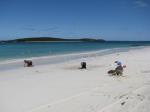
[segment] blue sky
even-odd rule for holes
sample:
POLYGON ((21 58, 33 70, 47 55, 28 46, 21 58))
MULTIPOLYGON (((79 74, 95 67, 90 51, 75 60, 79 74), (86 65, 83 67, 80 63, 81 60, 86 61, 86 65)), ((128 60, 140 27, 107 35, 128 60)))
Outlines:
POLYGON ((86 38, 84 37, 93 38, 102 38, 108 40, 150 40, 150 0, 0 0, 0 40, 4 40, 11 39, 26 37, 34 37, 38 36, 47 37, 75 38, 86 38))

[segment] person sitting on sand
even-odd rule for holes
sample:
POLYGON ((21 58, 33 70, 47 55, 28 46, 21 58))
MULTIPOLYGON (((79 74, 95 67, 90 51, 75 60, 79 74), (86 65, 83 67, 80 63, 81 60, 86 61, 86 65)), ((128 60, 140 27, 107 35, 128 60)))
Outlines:
POLYGON ((115 61, 115 63, 117 64, 117 68, 116 66, 115 70, 110 70, 109 69, 108 74, 117 75, 122 75, 123 73, 123 68, 127 67, 124 65, 123 67, 122 64, 120 61, 115 61))
POLYGON ((120 61, 119 63, 118 61, 117 66, 115 69, 116 75, 122 75, 123 73, 123 67, 120 61))
POLYGON ((86 69, 86 62, 81 62, 81 69, 86 69))
POLYGON ((30 60, 24 60, 24 67, 32 67, 33 65, 32 61, 30 60))

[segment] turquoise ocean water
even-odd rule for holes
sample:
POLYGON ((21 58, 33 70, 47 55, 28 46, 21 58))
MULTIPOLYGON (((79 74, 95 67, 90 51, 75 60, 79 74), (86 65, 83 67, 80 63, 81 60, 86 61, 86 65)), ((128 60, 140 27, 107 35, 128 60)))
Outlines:
MULTIPOLYGON (((6 62, 14 60, 33 59, 36 63, 37 65, 41 64, 52 63, 56 63, 65 61, 70 60, 76 59, 103 55, 112 53, 117 52, 127 51, 131 49, 140 48, 146 46, 150 46, 150 42, 146 41, 148 42, 101 42, 103 43, 97 42, 59 42, 35 43, 0 43, 0 69, 3 68, 4 68, 4 64, 1 63, 6 62), (38 60, 40 59, 41 61, 38 60)), ((19 63, 18 66, 20 66, 19 63)))
POLYGON ((107 50, 105 49, 110 50, 116 48, 127 48, 143 46, 149 46, 150 44, 150 42, 106 42, 102 43, 96 42, 50 42, 48 43, 0 43, 0 61, 15 59, 28 58, 34 57, 47 56, 53 56, 65 54, 77 53, 81 53, 89 51, 94 51, 107 50))

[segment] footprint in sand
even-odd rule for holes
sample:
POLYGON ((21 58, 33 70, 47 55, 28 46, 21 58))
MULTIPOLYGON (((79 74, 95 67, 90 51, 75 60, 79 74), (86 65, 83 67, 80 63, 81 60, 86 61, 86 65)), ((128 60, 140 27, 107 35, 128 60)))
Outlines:
POLYGON ((144 98, 145 100, 145 96, 140 94, 137 94, 138 97, 142 102, 144 98))
POLYGON ((125 101, 121 103, 122 107, 126 102, 125 101))
POLYGON ((150 73, 150 70, 144 70, 146 71, 141 71, 141 73, 150 73))

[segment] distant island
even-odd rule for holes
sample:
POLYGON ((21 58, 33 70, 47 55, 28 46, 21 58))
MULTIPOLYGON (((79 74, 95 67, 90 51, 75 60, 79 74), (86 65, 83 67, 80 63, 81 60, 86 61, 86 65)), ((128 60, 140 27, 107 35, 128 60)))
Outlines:
POLYGON ((16 43, 21 42, 72 42, 72 41, 76 42, 80 41, 78 42, 105 42, 105 40, 101 39, 96 39, 88 38, 74 39, 66 39, 60 38, 46 37, 32 37, 30 38, 23 38, 11 40, 4 41, 0 41, 0 42, 7 43, 13 43, 18 42, 16 43))

